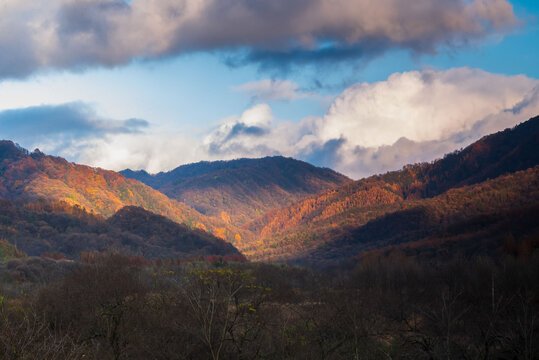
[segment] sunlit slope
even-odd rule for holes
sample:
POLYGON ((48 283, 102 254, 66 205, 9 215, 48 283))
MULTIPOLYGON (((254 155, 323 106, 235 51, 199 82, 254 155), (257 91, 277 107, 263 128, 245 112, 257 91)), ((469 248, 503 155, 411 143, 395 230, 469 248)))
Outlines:
MULTIPOLYGON (((538 199, 530 197, 532 203, 527 203, 527 193, 534 194, 537 184, 534 179, 537 175, 537 171, 515 173, 515 171, 531 168, 539 163, 539 117, 535 117, 517 127, 487 136, 464 149, 447 155, 442 159, 430 163, 411 165, 400 170, 355 181, 298 202, 290 207, 270 212, 245 226, 256 235, 256 240, 239 248, 248 256, 255 259, 283 260, 310 257, 309 252, 316 248, 321 249, 327 244, 326 250, 338 257, 344 256, 347 250, 339 248, 339 239, 345 239, 349 242, 354 242, 355 231, 384 217, 404 211, 407 216, 411 216, 410 206, 417 210, 423 203, 427 210, 415 211, 417 221, 424 222, 431 218, 457 219, 459 213, 472 216, 498 211, 508 203, 510 208, 533 205, 538 199), (480 188, 477 201, 487 204, 484 210, 468 214, 464 205, 471 206, 465 196, 457 197, 462 203, 451 201, 446 207, 441 199, 449 190, 468 191, 466 186, 482 183, 505 174, 514 174, 504 182, 497 185, 497 190, 493 193, 487 188, 480 188), (501 199, 499 203, 492 200, 490 196, 501 199), (453 208, 459 211, 450 212, 453 208)), ((379 242, 373 246, 389 243, 392 238, 375 235, 379 242)), ((383 227, 377 228, 383 233, 385 228, 395 228, 389 220, 385 220, 383 227)), ((407 241, 417 239, 419 235, 409 235, 407 241)), ((417 230, 422 231, 422 227, 418 225, 417 230)))
POLYGON ((139 180, 171 197, 188 205, 209 216, 217 217, 236 225, 240 225, 274 209, 278 209, 290 205, 298 200, 351 181, 346 177, 329 169, 317 167, 294 159, 277 156, 258 159, 241 159, 229 161, 202 162, 181 166, 169 172, 151 175, 143 171, 125 170, 121 172, 125 176, 139 180))
POLYGON ((9 141, 1 141, 0 146, 0 197, 13 200, 26 201, 33 201, 41 199, 49 201, 63 201, 72 205, 79 205, 88 211, 108 217, 124 206, 131 205, 138 206, 192 227, 206 229, 222 238, 234 238, 235 232, 222 221, 209 218, 186 205, 174 200, 144 184, 132 179, 128 179, 116 172, 71 163, 60 157, 47 156, 38 151, 29 153, 9 141))
POLYGON ((51 202, 41 201, 21 204, 6 200, 0 200, 0 240, 0 244, 4 249, 4 254, 15 256, 17 251, 36 256, 46 253, 56 253, 75 260, 87 252, 117 252, 127 255, 144 257, 148 259, 163 258, 181 258, 211 255, 226 255, 241 259, 241 254, 229 243, 199 229, 190 229, 185 225, 176 223, 166 217, 152 213, 139 207, 129 206, 122 208, 107 220, 98 215, 88 213, 78 206, 72 206, 64 202, 51 202), (9 244, 12 248, 1 245, 9 244))

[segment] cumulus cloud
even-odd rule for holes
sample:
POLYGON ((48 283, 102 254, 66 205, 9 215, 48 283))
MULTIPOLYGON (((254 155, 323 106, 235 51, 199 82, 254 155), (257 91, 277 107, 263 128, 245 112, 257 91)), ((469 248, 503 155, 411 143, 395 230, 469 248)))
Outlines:
POLYGON ((508 76, 492 74, 476 69, 460 68, 444 71, 425 70, 393 74, 384 82, 354 84, 336 98, 324 117, 305 119, 298 124, 288 123, 273 123, 268 105, 257 105, 255 113, 263 109, 264 134, 259 136, 230 137, 232 130, 245 116, 225 120, 220 128, 206 137, 206 146, 222 156, 259 156, 277 153, 303 159, 318 165, 331 167, 356 178, 399 168, 406 164, 432 160, 456 149, 462 148, 483 136, 515 125, 539 113, 539 81, 522 76, 508 76))
POLYGON ((275 151, 265 145, 266 140, 272 131, 273 116, 270 107, 265 104, 260 104, 252 107, 247 110, 239 117, 230 117, 222 121, 219 127, 204 138, 203 143, 211 155, 221 155, 242 154, 249 153, 253 154, 270 153, 275 151))
POLYGON ((41 134, 35 137, 36 145, 53 140, 61 144, 54 153, 82 163, 118 170, 126 168, 143 169, 153 172, 172 169, 181 164, 203 160, 214 160, 281 155, 303 159, 316 165, 329 167, 355 178, 398 169, 407 164, 432 160, 445 154, 464 147, 483 136, 515 125, 539 114, 539 80, 518 76, 497 75, 474 69, 459 68, 444 71, 426 70, 392 74, 386 81, 352 85, 339 95, 324 116, 305 118, 296 123, 276 121, 268 104, 256 104, 239 115, 226 118, 198 138, 185 134, 170 132, 162 133, 140 120, 113 121, 98 117, 90 110, 71 105, 43 109, 40 107, 0 113, 0 133, 14 135, 14 139, 24 145, 15 135, 41 134), (48 114, 42 117, 22 115, 34 112, 48 114), (78 141, 64 141, 65 136, 78 141))
POLYGON ((345 90, 334 102, 325 117, 324 127, 322 132, 325 139, 337 138, 346 134, 348 140, 351 145, 368 147, 394 144, 401 136, 414 141, 426 141, 439 139, 445 136, 470 129, 474 123, 489 115, 494 114, 511 107, 524 98, 522 97, 535 87, 538 81, 522 76, 507 76, 490 74, 481 70, 464 68, 459 68, 446 71, 427 70, 393 74, 385 81, 374 83, 363 83, 354 85, 345 90))
POLYGON ((145 120, 138 119, 116 120, 105 119, 97 115, 91 107, 83 103, 68 103, 70 104, 37 106, 18 109, 0 111, 0 132, 4 138, 14 140, 29 148, 39 145, 45 151, 60 152, 77 141, 117 134, 136 134, 149 125, 145 120))
POLYGON ((115 170, 121 170, 126 168, 146 170, 153 173, 172 169, 182 164, 204 160, 225 160, 243 157, 261 157, 271 155, 282 155, 292 156, 296 154, 296 148, 306 148, 314 145, 315 136, 309 132, 315 128, 319 118, 307 118, 297 124, 285 122, 276 124, 269 105, 259 104, 248 109, 238 116, 232 116, 222 120, 218 125, 198 138, 180 132, 168 131, 164 133, 154 129, 144 132, 132 134, 115 134, 100 138, 93 138, 79 141, 61 149, 55 153, 74 161, 115 170))
POLYGON ((200 140, 181 133, 173 132, 151 132, 131 134, 120 134, 103 138, 94 138, 84 141, 75 143, 63 149, 59 154, 73 161, 112 170, 122 170, 127 168, 136 169, 144 169, 151 173, 155 173, 165 170, 170 170, 181 164, 196 162, 203 160, 213 160, 218 158, 209 156, 205 148, 201 147, 200 140))
POLYGON ((312 93, 301 90, 299 85, 293 81, 274 79, 265 79, 259 81, 247 83, 234 87, 234 90, 244 92, 252 97, 253 101, 262 102, 269 102, 283 100, 288 101, 315 96, 312 93))
POLYGON ((69 68, 76 69, 92 66, 117 66, 135 59, 153 59, 200 51, 227 51, 236 55, 229 58, 230 63, 258 62, 263 66, 279 66, 284 64, 372 57, 390 48, 403 48, 422 53, 434 53, 442 46, 458 46, 477 42, 490 34, 507 32, 517 24, 511 4, 506 0, 388 0, 374 2, 369 0, 135 0, 129 2, 122 0, 3 0, 0 10, 0 52, 9 56, 0 56, 0 78, 25 76, 41 69, 69 68))

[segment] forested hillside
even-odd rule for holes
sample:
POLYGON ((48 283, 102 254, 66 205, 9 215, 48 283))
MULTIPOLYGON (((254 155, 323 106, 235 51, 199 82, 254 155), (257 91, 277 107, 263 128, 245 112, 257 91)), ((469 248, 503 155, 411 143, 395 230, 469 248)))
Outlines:
MULTIPOLYGON (((142 249, 150 257, 160 257, 166 249, 174 249, 174 232, 185 233, 187 228, 205 230, 233 244, 251 260, 284 261, 306 264, 330 264, 356 258, 362 253, 401 251, 419 257, 437 256, 444 252, 451 253, 500 255, 504 246, 516 252, 536 247, 537 228, 534 221, 538 204, 539 116, 510 129, 487 136, 462 150, 430 163, 408 165, 401 170, 354 181, 327 169, 322 169, 291 159, 276 157, 193 164, 180 167, 171 172, 152 175, 143 172, 125 173, 145 181, 194 206, 204 214, 133 179, 128 179, 117 173, 69 163, 63 159, 47 156, 38 151, 30 153, 8 141, 0 142, 0 196, 15 201, 16 205, 9 203, 14 214, 40 203, 66 203, 81 212, 73 225, 48 233, 49 218, 37 225, 24 219, 24 237, 10 219, 8 209, 2 235, 11 242, 21 237, 21 250, 34 254, 55 250, 74 255, 91 242, 90 248, 127 250, 142 249), (105 223, 118 231, 109 239, 76 237, 66 240, 78 228, 95 222, 105 226, 102 218, 111 216, 125 206, 137 206, 187 225, 182 226, 134 207, 125 208, 105 223), (241 227, 237 226, 267 209, 275 208, 321 189, 328 189, 280 209, 272 210, 241 227), (34 233, 48 242, 30 241, 34 233), (81 218, 87 219, 84 225, 78 224, 81 218)), ((191 233, 187 235, 179 253, 188 252, 191 233)), ((37 211, 55 217, 56 208, 49 211, 37 211)), ((206 247, 198 243, 194 248, 206 247)), ((95 228, 90 233, 100 233, 95 228)), ((207 235, 200 231, 198 237, 207 235)))
POLYGON ((63 202, 53 203, 41 201, 36 203, 16 204, 3 199, 0 203, 0 239, 8 239, 15 249, 29 255, 38 256, 45 253, 56 253, 68 258, 79 259, 82 252, 117 252, 133 256, 142 256, 148 259, 163 258, 182 258, 212 255, 241 256, 239 252, 229 243, 199 229, 190 229, 185 225, 176 223, 162 216, 154 214, 138 207, 124 207, 108 219, 88 212, 78 206, 72 206, 63 202))
POLYGON ((222 220, 210 218, 182 203, 174 200, 142 183, 132 179, 128 179, 116 172, 71 163, 62 158, 49 156, 37 151, 30 153, 9 141, 0 141, 0 198, 19 201, 32 202, 40 199, 54 202, 61 201, 73 205, 78 205, 90 212, 107 217, 112 215, 121 208, 128 205, 139 206, 153 212, 167 217, 174 221, 185 224, 192 228, 199 228, 207 230, 221 238, 233 240, 237 233, 222 220))
POLYGON ((182 202, 209 216, 217 217, 234 225, 240 225, 269 211, 287 206, 298 200, 351 181, 346 177, 329 169, 315 167, 305 162, 283 157, 277 156, 258 159, 241 159, 229 161, 202 162, 181 166, 169 172, 151 175, 143 171, 125 170, 121 172, 124 176, 138 180, 177 200, 182 202))
MULTIPOLYGON (((255 235, 256 240, 239 248, 249 257, 256 259, 276 260, 321 258, 326 260, 339 259, 356 254, 361 250, 399 244, 405 241, 419 241, 436 230, 442 232, 450 225, 464 233, 468 231, 467 227, 455 225, 471 217, 494 216, 502 211, 520 211, 528 215, 534 213, 523 210, 538 203, 538 170, 533 167, 539 163, 539 117, 535 117, 517 127, 487 136, 464 149, 447 155, 442 159, 429 163, 406 166, 401 170, 375 176, 349 183, 301 201, 289 207, 271 212, 245 226, 255 235)), ((531 233, 535 232, 534 224, 528 224, 526 229, 531 233)), ((505 235, 513 233, 515 229, 508 229, 505 235)), ((499 249, 499 236, 496 236, 496 245, 499 249)))

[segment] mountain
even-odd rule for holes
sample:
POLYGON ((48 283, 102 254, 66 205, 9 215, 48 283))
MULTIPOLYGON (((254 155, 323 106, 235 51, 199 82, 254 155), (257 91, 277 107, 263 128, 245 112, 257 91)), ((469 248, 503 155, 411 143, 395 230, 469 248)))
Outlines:
POLYGON ((363 224, 352 224, 319 228, 315 233, 308 227, 302 227, 280 238, 276 236, 261 246, 245 247, 241 249, 244 254, 253 260, 270 260, 289 261, 305 264, 323 264, 345 259, 365 252, 379 249, 392 250, 396 248, 414 255, 425 257, 425 251, 429 251, 434 258, 436 254, 448 258, 457 253, 462 255, 499 254, 505 237, 514 237, 519 243, 527 238, 539 247, 539 167, 501 176, 475 185, 452 189, 435 197, 404 202, 398 209, 389 210, 363 224))
MULTIPOLYGON (((130 206, 122 208, 111 217, 107 219, 95 214, 86 212, 83 208, 62 202, 55 203, 42 201, 32 203, 16 204, 7 200, 0 200, 0 239, 9 240, 10 244, 16 245, 15 250, 35 257, 45 253, 59 252, 71 258, 78 258, 82 252, 103 251, 113 251, 131 255, 141 255, 148 259, 161 258, 180 258, 204 255, 227 255, 242 258, 241 254, 229 243, 199 229, 191 229, 184 225, 176 223, 163 216, 154 214, 139 207, 130 206)), ((12 255, 16 254, 12 248, 6 248, 12 255)))
POLYGON ((181 166, 171 171, 151 175, 144 171, 125 170, 121 172, 124 176, 138 180, 169 196, 190 206, 206 215, 220 218, 235 225, 241 225, 271 210, 284 207, 306 197, 351 181, 346 177, 329 169, 316 167, 307 163, 289 158, 276 156, 257 159, 241 159, 229 161, 202 162, 181 166))
POLYGON ((303 200, 289 207, 271 212, 246 225, 247 229, 255 234, 256 240, 239 247, 251 259, 288 260, 298 260, 314 258, 341 259, 367 247, 347 245, 367 241, 359 235, 367 231, 371 248, 418 240, 440 227, 430 220, 443 221, 445 225, 456 224, 460 214, 473 217, 494 215, 502 211, 510 211, 539 203, 539 199, 536 195, 537 185, 537 171, 525 172, 514 172, 531 168, 539 163, 539 117, 535 117, 513 128, 483 138, 464 149, 447 155, 442 159, 429 163, 406 166, 402 170, 390 172, 349 183, 303 200), (467 212, 465 205, 474 208, 465 198, 476 192, 479 188, 478 203, 490 199, 481 211, 467 212), (457 201, 444 202, 443 198, 453 190, 463 192, 457 201), (403 218, 410 227, 399 232, 402 236, 388 233, 387 229, 397 229, 403 218), (503 175, 515 173, 501 183, 488 182, 503 175), (496 184, 496 192, 491 192, 488 186, 496 184), (490 197, 501 198, 501 202, 491 201, 490 197), (520 189, 523 193, 515 193, 515 189, 520 189))
POLYGON ((0 198, 17 201, 32 202, 40 199, 53 202, 62 201, 72 205, 78 205, 90 212, 107 217, 112 215, 121 208, 128 205, 139 206, 156 213, 167 217, 176 222, 184 223, 193 228, 198 227, 209 231, 222 238, 234 239, 237 234, 232 228, 219 219, 212 219, 204 215, 180 202, 170 199, 165 195, 140 182, 132 179, 128 179, 116 172, 71 163, 60 157, 47 156, 38 150, 30 153, 10 141, 0 141, 0 198))
POLYGON ((184 225, 176 223, 161 215, 154 214, 139 207, 127 206, 119 210, 119 211, 107 220, 108 224, 126 233, 135 235, 143 239, 144 243, 149 245, 145 252, 145 257, 158 257, 162 254, 167 254, 167 252, 191 255, 197 254, 208 255, 241 255, 237 249, 229 243, 210 234, 200 229, 191 229, 184 225))

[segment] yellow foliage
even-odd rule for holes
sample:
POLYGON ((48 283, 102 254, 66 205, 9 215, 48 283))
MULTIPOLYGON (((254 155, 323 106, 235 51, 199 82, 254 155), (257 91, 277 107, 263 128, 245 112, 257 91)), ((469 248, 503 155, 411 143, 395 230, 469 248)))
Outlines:
POLYGON ((69 197, 62 197, 64 198, 60 198, 60 201, 66 202, 68 204, 72 206, 77 205, 82 205, 79 202, 69 197))
POLYGON ((226 239, 226 228, 222 227, 218 228, 216 228, 215 231, 214 235, 219 238, 224 239, 222 240, 226 239))
POLYGON ((198 229, 205 231, 207 231, 207 230, 206 226, 202 223, 197 223, 195 227, 198 229))
POLYGON ((241 239, 242 241, 241 237, 239 233, 236 233, 234 238, 235 238, 236 241, 238 246, 242 245, 241 244, 241 239))
POLYGON ((227 212, 223 211, 221 211, 220 216, 223 221, 228 224, 230 223, 230 216, 227 212))

